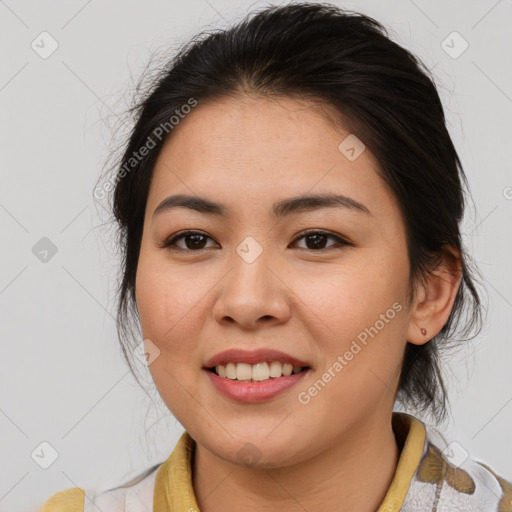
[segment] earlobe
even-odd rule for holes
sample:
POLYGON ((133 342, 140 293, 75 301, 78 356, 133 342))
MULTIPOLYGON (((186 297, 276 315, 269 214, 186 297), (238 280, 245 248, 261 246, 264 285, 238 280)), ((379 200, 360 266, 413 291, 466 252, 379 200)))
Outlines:
POLYGON ((423 281, 416 291, 416 297, 411 310, 409 327, 407 333, 407 341, 417 345, 425 344, 438 334, 448 320, 454 304, 460 284, 462 273, 460 262, 460 252, 451 248, 446 248, 441 262, 438 267, 425 276, 423 281))

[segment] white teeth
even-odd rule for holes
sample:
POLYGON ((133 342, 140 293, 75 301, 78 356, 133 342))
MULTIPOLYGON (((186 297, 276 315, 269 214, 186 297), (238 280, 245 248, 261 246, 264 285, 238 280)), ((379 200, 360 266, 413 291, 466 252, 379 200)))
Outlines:
POLYGON ((236 364, 232 363, 228 363, 226 366, 226 377, 233 380, 237 378, 236 373, 236 364))
POLYGON ((270 365, 270 377, 277 378, 275 377, 280 377, 282 374, 282 366, 280 362, 276 361, 272 361, 270 365))
POLYGON ((259 363, 252 366, 252 380, 259 381, 261 381, 266 380, 270 378, 270 373, 269 366, 267 362, 261 362, 263 363, 259 363))
POLYGON ((262 381, 283 376, 287 376, 299 373, 303 368, 299 366, 294 366, 289 363, 282 364, 278 361, 273 361, 269 363, 263 362, 252 365, 245 363, 228 363, 225 365, 219 365, 214 368, 218 376, 234 380, 247 381, 252 379, 254 381, 262 381))
POLYGON ((252 369, 250 364, 242 363, 237 363, 236 366, 236 374, 237 380, 250 380, 252 377, 252 369))

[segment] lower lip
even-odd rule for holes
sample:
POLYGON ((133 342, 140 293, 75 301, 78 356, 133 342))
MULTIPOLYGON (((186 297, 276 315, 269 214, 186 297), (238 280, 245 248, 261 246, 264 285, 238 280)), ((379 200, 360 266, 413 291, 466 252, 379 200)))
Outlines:
POLYGON ((242 381, 234 380, 219 376, 215 373, 208 370, 204 370, 207 374, 215 388, 221 393, 229 398, 242 402, 262 402, 270 399, 274 397, 295 385, 309 373, 312 369, 308 369, 298 373, 257 382, 251 381, 242 381))

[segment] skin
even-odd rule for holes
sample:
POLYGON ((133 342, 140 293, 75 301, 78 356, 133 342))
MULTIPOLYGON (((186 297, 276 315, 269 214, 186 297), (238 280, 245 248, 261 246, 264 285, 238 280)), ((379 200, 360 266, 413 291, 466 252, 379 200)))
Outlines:
POLYGON ((207 512, 231 510, 375 511, 383 500, 395 472, 399 453, 390 422, 405 343, 423 344, 434 336, 448 319, 460 280, 460 269, 447 261, 420 286, 411 309, 406 309, 409 273, 404 224, 395 197, 377 173, 378 164, 368 149, 352 162, 337 148, 349 133, 338 128, 308 102, 289 98, 271 99, 245 96, 200 104, 176 126, 160 153, 149 192, 136 280, 136 295, 143 335, 161 351, 149 368, 164 403, 197 443, 193 466, 193 485, 200 509, 207 512), (298 385, 265 402, 253 404, 235 402, 218 393, 201 367, 210 356, 232 347, 250 349, 273 347, 308 362, 314 370, 298 385), (367 206, 371 215, 344 208, 321 208, 276 220, 269 214, 273 202, 303 193, 341 193, 367 206), (312 386, 364 330, 376 322, 395 303, 404 306, 307 405, 299 402, 296 395, 312 386), (198 195, 224 204, 235 213, 223 220, 181 207, 152 216, 157 206, 170 194, 198 195), (160 247, 170 235, 186 229, 200 230, 206 237, 199 251, 190 239, 176 241, 178 251, 160 247), (249 265, 235 250, 250 235, 262 246, 263 253, 249 265), (352 243, 340 246, 336 238, 321 239, 323 250, 315 248, 315 240, 297 237, 302 231, 321 229, 352 243), (253 464, 244 464, 237 452, 248 443, 255 445, 258 455, 253 464))

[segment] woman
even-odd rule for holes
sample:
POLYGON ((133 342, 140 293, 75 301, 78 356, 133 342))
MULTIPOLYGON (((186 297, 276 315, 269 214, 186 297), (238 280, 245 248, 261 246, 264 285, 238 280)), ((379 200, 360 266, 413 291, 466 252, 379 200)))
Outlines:
POLYGON ((130 369, 134 353, 143 349, 151 375, 164 402, 186 430, 169 458, 123 486, 97 493, 75 487, 49 498, 42 511, 114 510, 197 511, 243 510, 316 511, 512 511, 512 485, 486 465, 471 458, 457 442, 447 446, 440 435, 411 414, 393 411, 395 402, 443 421, 447 400, 439 361, 440 351, 465 338, 480 324, 481 305, 458 228, 463 216, 465 175, 446 127, 442 105, 433 82, 419 60, 388 38, 384 28, 371 18, 324 4, 295 4, 263 10, 230 29, 195 38, 160 74, 137 110, 137 120, 114 178, 94 192, 97 197, 113 186, 113 207, 124 255, 117 326, 130 369), (129 337, 132 319, 140 323, 142 339, 129 337))

